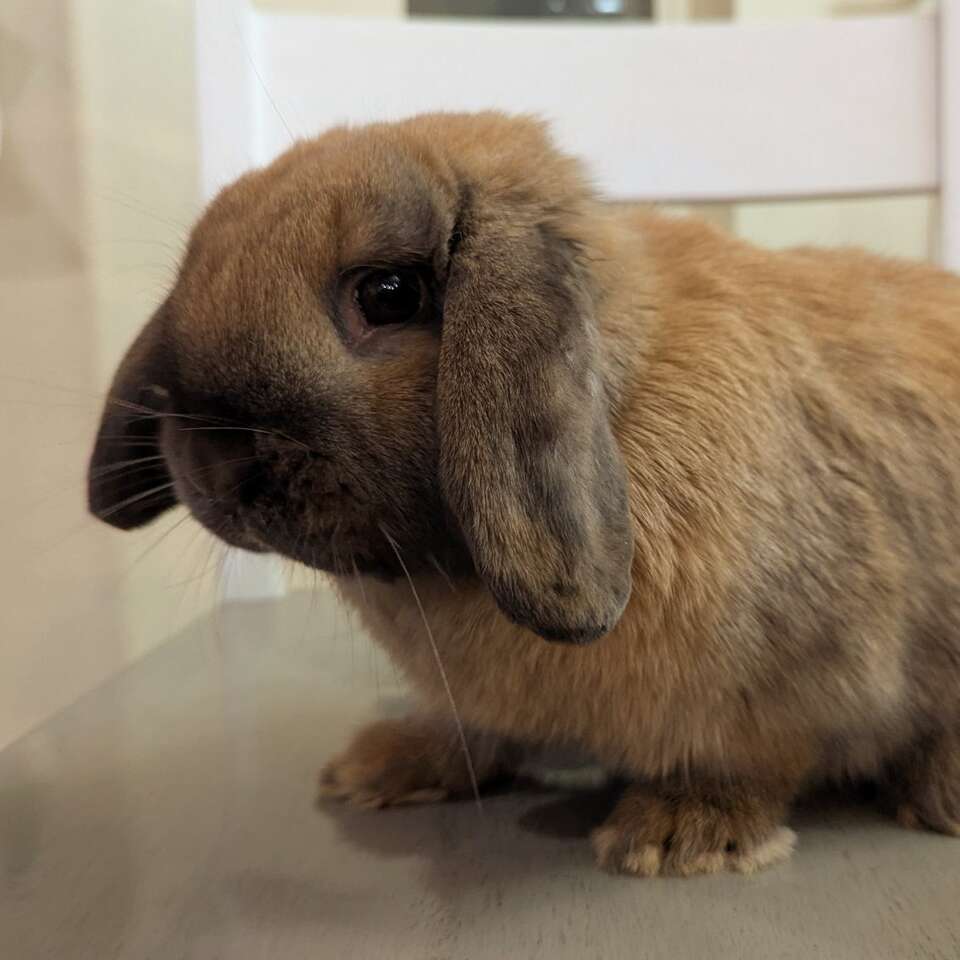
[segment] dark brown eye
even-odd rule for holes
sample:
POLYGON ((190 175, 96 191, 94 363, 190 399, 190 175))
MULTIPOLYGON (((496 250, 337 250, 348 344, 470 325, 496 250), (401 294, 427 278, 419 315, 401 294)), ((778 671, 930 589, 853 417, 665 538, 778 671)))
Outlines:
POLYGON ((419 272, 410 268, 370 270, 361 277, 355 288, 355 300, 366 322, 371 326, 382 326, 408 323, 418 318, 425 304, 426 294, 425 286, 419 272))

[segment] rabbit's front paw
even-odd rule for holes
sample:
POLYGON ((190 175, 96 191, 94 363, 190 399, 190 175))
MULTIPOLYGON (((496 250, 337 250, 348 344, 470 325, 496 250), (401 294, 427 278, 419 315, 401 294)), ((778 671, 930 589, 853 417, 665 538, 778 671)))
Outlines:
POLYGON ((433 717, 425 716, 377 722, 361 730, 346 750, 327 764, 320 775, 319 794, 321 799, 335 799, 370 808, 437 802, 450 796, 470 792, 474 785, 473 780, 482 781, 502 771, 502 751, 495 737, 479 734, 467 734, 472 767, 468 764, 457 728, 433 717))
POLYGON ((897 804, 897 819, 904 826, 916 829, 927 829, 960 838, 960 731, 953 730, 914 745, 893 767, 890 787, 897 804))
POLYGON ((685 876, 726 870, 749 873, 788 858, 793 850, 796 838, 794 832, 781 824, 785 804, 741 787, 702 791, 642 785, 634 785, 629 788, 605 823, 593 832, 592 841, 599 865, 608 871, 649 877, 663 874, 685 876))

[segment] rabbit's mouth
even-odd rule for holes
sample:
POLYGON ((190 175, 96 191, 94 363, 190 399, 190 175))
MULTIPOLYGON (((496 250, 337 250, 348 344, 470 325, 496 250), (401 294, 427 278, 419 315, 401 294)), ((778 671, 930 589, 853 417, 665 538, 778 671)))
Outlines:
POLYGON ((417 488, 377 483, 300 444, 279 442, 246 431, 181 429, 174 425, 164 433, 164 452, 178 498, 204 527, 228 544, 248 551, 276 553, 313 568, 340 576, 364 575, 390 580, 427 568, 452 575, 473 569, 468 552, 439 497, 425 485, 417 488))
POLYGON ((378 550, 377 538, 367 524, 360 525, 350 520, 341 512, 336 520, 289 511, 284 503, 264 502, 255 505, 240 518, 244 537, 266 549, 315 569, 341 576, 369 575, 390 580, 403 574, 397 555, 386 544, 378 550))
POLYGON ((280 505, 263 502, 233 512, 206 510, 201 506, 190 506, 194 516, 214 534, 232 546, 258 553, 275 553, 314 569, 342 577, 367 576, 389 581, 429 567, 436 572, 449 575, 462 574, 470 567, 464 549, 454 549, 451 541, 435 543, 425 552, 422 543, 414 544, 397 539, 384 521, 351 522, 343 516, 330 521, 292 514, 280 505))

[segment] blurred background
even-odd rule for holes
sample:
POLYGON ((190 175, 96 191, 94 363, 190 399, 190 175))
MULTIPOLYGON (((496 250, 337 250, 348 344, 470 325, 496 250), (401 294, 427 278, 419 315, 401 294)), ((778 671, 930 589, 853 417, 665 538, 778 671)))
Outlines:
MULTIPOLYGON (((231 560, 197 525, 176 514, 133 536, 114 532, 85 517, 84 471, 103 396, 119 357, 169 285, 188 227, 201 208, 205 182, 200 156, 205 129, 198 106, 198 46, 222 44, 219 56, 255 56, 229 28, 212 38, 197 26, 195 0, 4 0, 0 7, 0 436, 4 438, 5 466, 0 475, 0 749, 214 608, 231 576, 231 560)), ((863 0, 308 0, 259 0, 257 8, 385 18, 432 17, 551 18, 577 17, 628 22, 866 16, 913 9, 914 4, 863 0)), ((888 254, 923 259, 934 255, 934 204, 928 195, 698 206, 691 210, 751 240, 774 248, 802 243, 862 245, 888 254)), ((227 137, 235 118, 224 114, 211 135, 227 137)), ((612 92, 629 102, 629 90, 612 92)))

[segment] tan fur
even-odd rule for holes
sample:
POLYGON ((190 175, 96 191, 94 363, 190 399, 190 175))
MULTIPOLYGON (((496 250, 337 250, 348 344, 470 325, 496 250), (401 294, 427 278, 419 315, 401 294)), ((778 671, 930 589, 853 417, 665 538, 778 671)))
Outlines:
MULTIPOLYGON (((788 855, 793 839, 780 825, 791 798, 806 782, 831 777, 884 777, 902 787, 902 818, 951 833, 960 814, 960 279, 935 269, 850 251, 761 251, 700 223, 603 203, 532 121, 483 116, 419 118, 401 125, 335 132, 303 146, 227 191, 197 230, 173 302, 181 306, 176 341, 201 381, 240 332, 249 344, 239 363, 306 396, 348 397, 358 436, 394 458, 435 422, 411 384, 436 376, 439 483, 463 530, 478 571, 441 575, 416 547, 416 532, 402 543, 459 712, 473 736, 586 747, 609 768, 645 783, 627 795, 595 840, 601 863, 641 874, 757 868, 788 855), (344 266, 412 253, 430 259, 438 271, 472 271, 449 302, 439 353, 424 334, 385 360, 375 381, 315 328, 309 291, 344 266), (523 513, 523 479, 510 458, 507 421, 540 410, 552 411, 521 438, 555 430, 573 437, 565 502, 585 523, 581 554, 523 513), (630 595, 617 626, 591 645, 549 644, 528 628, 606 624, 622 608, 617 560, 630 563, 630 595), (625 465, 633 557, 616 546, 619 461, 625 465), (595 477, 593 460, 573 461, 609 425, 617 452, 595 477), (538 366, 552 339, 567 337, 580 367, 538 366), (374 222, 347 199, 374 190, 397 200, 374 222), (462 253, 444 245, 466 203, 474 216, 462 253), (526 334, 520 321, 549 324, 552 310, 577 313, 575 325, 526 334), (526 251, 542 237, 546 255, 556 255, 556 277, 526 251), (242 286, 233 244, 243 246, 254 281, 242 286), (293 259, 304 285, 290 285, 278 264, 293 259), (287 215, 300 218, 290 235, 275 226, 287 215), (571 582, 549 597, 561 569, 571 582), (598 507, 598 477, 612 492, 598 507), (319 169, 326 178, 323 194, 312 194, 319 169)), ((324 776, 329 791, 357 799, 435 798, 461 777, 438 769, 437 756, 462 765, 446 727, 411 757, 409 727, 386 725, 334 762, 324 776)), ((414 684, 434 716, 448 709, 446 693, 410 583, 359 578, 339 569, 338 588, 414 684)), ((340 472, 356 469, 339 446, 340 472)))
POLYGON ((377 807, 439 801, 451 795, 466 794, 472 787, 472 774, 487 782, 510 769, 513 751, 497 736, 471 735, 468 746, 472 770, 467 764, 456 726, 445 713, 438 715, 428 714, 372 724, 360 731, 346 751, 328 764, 321 778, 319 793, 321 797, 344 800, 360 806, 377 807))

